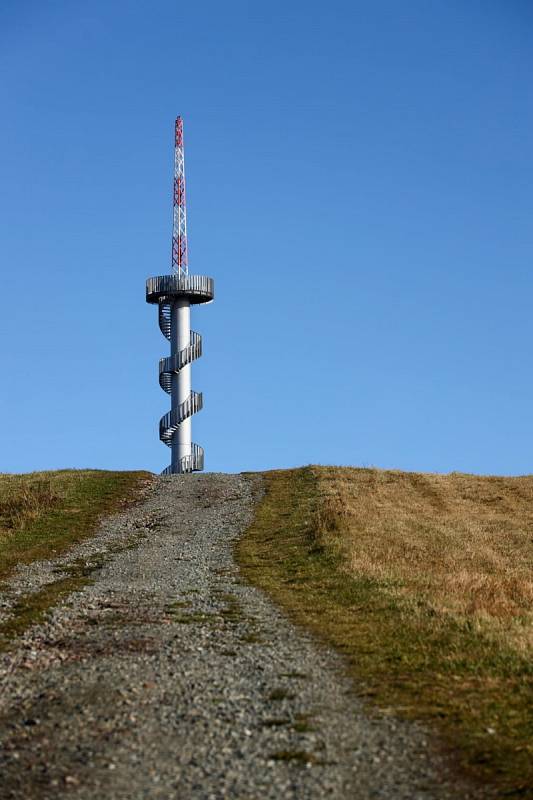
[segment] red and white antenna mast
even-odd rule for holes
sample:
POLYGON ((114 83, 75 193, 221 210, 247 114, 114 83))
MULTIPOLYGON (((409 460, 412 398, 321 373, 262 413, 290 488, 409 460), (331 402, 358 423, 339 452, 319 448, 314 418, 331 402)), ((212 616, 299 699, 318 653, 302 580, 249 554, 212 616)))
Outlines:
POLYGON ((186 202, 184 156, 183 121, 179 115, 175 122, 175 151, 174 174, 173 209, 172 267, 172 271, 180 277, 188 276, 188 255, 186 221, 186 202))

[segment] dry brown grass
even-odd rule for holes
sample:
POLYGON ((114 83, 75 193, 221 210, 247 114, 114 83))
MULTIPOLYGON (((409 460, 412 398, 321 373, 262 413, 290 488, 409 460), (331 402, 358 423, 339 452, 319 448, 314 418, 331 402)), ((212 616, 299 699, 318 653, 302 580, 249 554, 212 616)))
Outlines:
POLYGON ((421 601, 440 613, 450 613, 470 620, 505 639, 506 643, 523 650, 532 647, 533 640, 533 477, 486 477, 453 473, 448 475, 410 473, 372 469, 313 467, 319 490, 318 521, 323 537, 341 551, 346 569, 354 575, 363 575, 386 583, 391 593, 421 601))
POLYGON ((65 493, 64 486, 54 485, 50 477, 44 477, 42 473, 36 473, 31 475, 0 475, 0 541, 14 532, 23 530, 27 524, 60 503, 65 493))
POLYGON ((531 557, 531 478, 482 478, 460 475, 419 475, 373 470, 307 467, 301 469, 263 473, 264 492, 251 525, 235 550, 244 575, 274 598, 298 622, 341 652, 348 672, 354 679, 354 688, 383 711, 422 721, 440 734, 442 744, 456 767, 487 788, 487 797, 533 797, 532 661, 526 650, 531 617, 529 564, 531 557))

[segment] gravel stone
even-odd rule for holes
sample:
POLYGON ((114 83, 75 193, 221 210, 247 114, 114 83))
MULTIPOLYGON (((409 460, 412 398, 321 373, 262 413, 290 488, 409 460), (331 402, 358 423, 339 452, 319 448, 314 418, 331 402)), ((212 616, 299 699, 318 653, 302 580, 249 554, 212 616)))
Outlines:
POLYGON ((254 499, 260 492, 260 477, 223 474, 159 477, 141 505, 105 520, 97 535, 56 560, 20 568, 2 598, 3 615, 8 615, 14 599, 58 578, 75 559, 105 557, 92 576, 94 582, 69 597, 49 613, 46 623, 30 628, 0 660, 0 798, 7 800, 68 797, 83 800, 155 798, 192 798, 199 800, 293 798, 383 798, 401 800, 490 797, 458 781, 429 733, 417 725, 375 713, 355 694, 353 683, 344 676, 342 659, 293 626, 263 594, 243 581, 233 558, 233 544, 252 519, 254 499))

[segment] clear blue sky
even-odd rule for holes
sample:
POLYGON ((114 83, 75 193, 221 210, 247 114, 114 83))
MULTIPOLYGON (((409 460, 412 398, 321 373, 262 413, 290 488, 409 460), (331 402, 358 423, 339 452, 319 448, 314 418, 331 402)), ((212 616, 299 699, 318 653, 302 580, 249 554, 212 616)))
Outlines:
POLYGON ((157 381, 157 363, 168 347, 157 326, 155 309, 144 303, 144 278, 170 271, 173 118, 184 116, 191 272, 213 275, 217 288, 215 304, 194 310, 193 327, 204 335, 205 356, 194 367, 193 387, 204 392, 204 410, 193 419, 194 439, 205 446, 208 470, 236 471, 318 463, 365 465, 412 470, 533 473, 533 271, 533 5, 527 0, 387 0, 180 3, 175 0, 22 1, 3 3, 0 12, 1 107, 0 154, 1 341, 0 472, 69 467, 162 469, 170 454, 157 438, 158 419, 170 406, 157 381))

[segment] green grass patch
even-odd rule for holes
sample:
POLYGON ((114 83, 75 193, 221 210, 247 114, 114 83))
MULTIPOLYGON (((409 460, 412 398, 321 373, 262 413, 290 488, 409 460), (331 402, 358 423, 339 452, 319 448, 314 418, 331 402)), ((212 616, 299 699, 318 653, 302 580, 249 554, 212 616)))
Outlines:
POLYGON ((248 619, 243 610, 241 604, 235 596, 228 593, 219 596, 226 604, 219 612, 223 619, 231 623, 240 623, 248 619))
POLYGON ((165 609, 168 612, 173 612, 177 609, 181 609, 188 608, 192 605, 190 601, 174 601, 166 606, 165 609))
MULTIPOLYGON (((6 580, 18 565, 57 557, 95 532, 102 517, 122 509, 139 498, 142 489, 152 477, 148 472, 114 472, 90 470, 66 470, 22 475, 0 475, 0 579, 6 580)), ((42 621, 49 610, 63 597, 89 584, 91 574, 103 564, 106 558, 105 554, 97 553, 87 559, 77 559, 69 565, 62 565, 56 569, 63 575, 38 591, 21 597, 16 602, 8 619, 0 625, 0 650, 6 649, 12 641, 29 627, 42 621)), ((111 552, 127 549, 128 545, 116 546, 111 552)))
POLYGON ((152 477, 148 472, 118 472, 94 470, 63 470, 19 475, 0 475, 0 579, 6 579, 17 565, 56 557, 94 532, 101 518, 121 509, 138 498, 141 490, 152 477))
POLYGON ((280 701, 286 699, 292 699, 295 695, 287 689, 283 687, 276 687, 269 693, 268 698, 271 701, 280 701))
POLYGON ((295 716, 295 720, 292 725, 293 730, 300 733, 312 732, 317 730, 315 725, 312 723, 313 717, 309 714, 299 714, 295 716))
POLYGON ((420 598, 394 596, 385 580, 347 574, 340 549, 331 547, 320 535, 317 481, 311 468, 294 470, 264 473, 265 492, 251 527, 237 545, 236 554, 244 575, 280 603, 298 623, 305 625, 344 654, 358 694, 364 694, 385 710, 432 725, 452 750, 460 768, 482 783, 496 787, 503 797, 533 797, 532 665, 524 654, 487 635, 475 624, 450 614, 438 613, 420 598))
POLYGON ((12 614, 6 622, 0 624, 0 651, 7 649, 13 640, 31 626, 43 621, 48 611, 63 597, 81 588, 90 581, 87 577, 74 577, 70 576, 47 585, 37 592, 20 598, 12 609, 12 614))
POLYGON ((170 615, 173 621, 180 624, 198 624, 213 623, 215 620, 215 615, 210 613, 197 612, 181 613, 175 612, 170 615))
POLYGON ((268 718, 262 721, 261 725, 268 728, 283 727, 291 725, 291 719, 287 717, 281 718, 268 718))
POLYGON ((293 762, 303 765, 314 764, 323 764, 324 762, 316 757, 314 754, 306 751, 286 749, 269 754, 269 758, 274 761, 293 762))
POLYGON ((240 637, 240 641, 246 644, 264 644, 266 640, 262 636, 254 632, 249 632, 244 634, 240 637))

